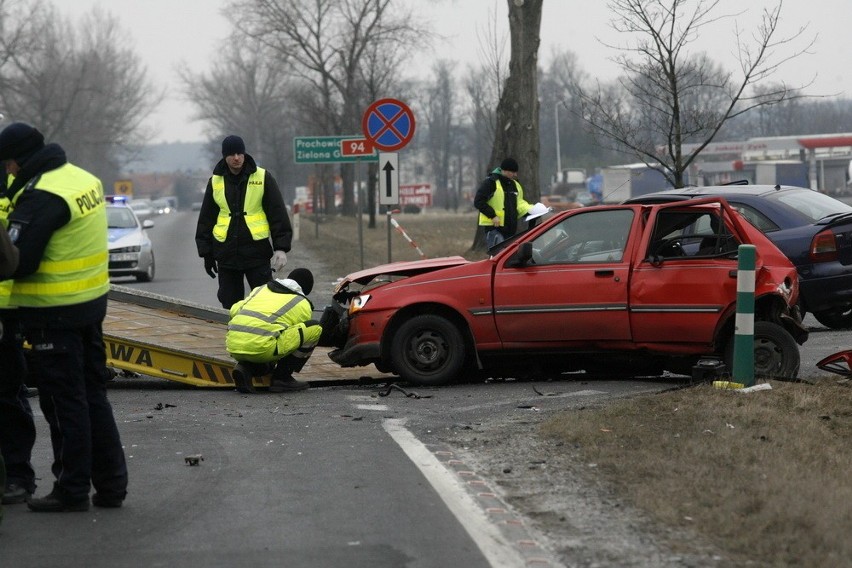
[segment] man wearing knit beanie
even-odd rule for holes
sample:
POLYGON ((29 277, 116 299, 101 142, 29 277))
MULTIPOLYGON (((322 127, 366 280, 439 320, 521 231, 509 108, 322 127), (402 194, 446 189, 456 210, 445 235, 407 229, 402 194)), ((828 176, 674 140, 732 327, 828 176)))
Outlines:
POLYGON ((239 154, 245 154, 245 145, 243 140, 241 137, 234 135, 229 135, 222 141, 222 157, 225 158, 232 155, 239 154))
POLYGON ((9 236, 19 251, 19 262, 5 297, 20 324, 20 333, 31 345, 25 368, 6 352, 2 356, 0 441, 7 469, 7 481, 3 497, 3 503, 26 503, 30 510, 43 513, 88 511, 91 505, 104 508, 120 508, 127 494, 128 472, 121 437, 103 384, 109 374, 102 334, 109 290, 107 216, 102 182, 95 176, 68 161, 64 149, 56 143, 46 144, 39 130, 24 123, 12 123, 0 132, 0 158, 14 179, 9 188, 13 207, 8 217, 9 236), (22 391, 22 378, 27 369, 38 379, 39 403, 50 432, 55 479, 49 494, 34 498, 35 478, 28 457, 36 436, 24 416, 29 408, 9 406, 11 396, 22 391))
POLYGON ((218 300, 226 310, 245 297, 245 282, 251 290, 266 283, 272 278, 272 272, 280 270, 287 262, 286 252, 290 250, 293 230, 279 187, 273 175, 257 164, 251 155, 247 154, 244 140, 238 135, 227 135, 221 143, 222 158, 216 165, 207 185, 198 218, 195 238, 199 256, 204 259, 205 270, 211 278, 218 278, 218 300))
POLYGON ((529 212, 532 205, 524 200, 522 185, 516 180, 519 168, 517 161, 513 158, 507 157, 501 163, 478 187, 474 200, 474 206, 480 213, 478 222, 480 229, 485 231, 486 245, 489 249, 515 234, 518 228, 518 220, 529 212))
POLYGON ((14 160, 20 166, 31 156, 36 152, 44 147, 44 137, 40 131, 28 124, 20 122, 16 122, 9 125, 0 132, 0 161, 14 160))
MULTIPOLYGON (((0 365, 4 369, 0 376, 0 453, 6 464, 6 478, 0 486, 2 493, 1 503, 9 505, 25 503, 31 498, 36 488, 36 476, 31 460, 32 449, 36 438, 36 428, 32 409, 27 396, 26 376, 27 372, 21 329, 21 321, 17 309, 8 306, 13 283, 10 279, 1 283, 0 302, 0 365)), ((6 162, 5 169, 9 174, 17 175, 18 183, 12 183, 12 187, 7 187, 8 175, 0 181, 0 233, 5 241, 0 249, 0 279, 7 278, 14 274, 19 264, 20 252, 12 243, 7 230, 9 223, 8 217, 14 210, 25 179, 31 174, 25 172, 20 176, 23 164, 31 171, 30 158, 44 149, 44 138, 37 129, 27 123, 15 122, 4 128, 0 134, 0 160, 6 162)), ((40 255, 31 254, 30 262, 40 261, 40 255)))

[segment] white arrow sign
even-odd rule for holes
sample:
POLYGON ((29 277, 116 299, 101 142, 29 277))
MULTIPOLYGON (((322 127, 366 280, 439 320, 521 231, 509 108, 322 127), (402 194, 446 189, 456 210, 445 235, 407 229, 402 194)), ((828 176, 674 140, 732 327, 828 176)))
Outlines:
POLYGON ((383 153, 379 152, 379 203, 382 205, 399 205, 399 178, 398 153, 383 153))

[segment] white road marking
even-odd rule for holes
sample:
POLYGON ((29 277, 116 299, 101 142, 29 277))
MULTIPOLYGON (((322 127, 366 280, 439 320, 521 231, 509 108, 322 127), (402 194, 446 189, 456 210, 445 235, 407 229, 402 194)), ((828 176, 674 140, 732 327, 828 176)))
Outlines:
POLYGON ((387 419, 382 422, 384 428, 429 482, 478 547, 493 568, 514 568, 525 565, 525 559, 511 544, 506 542, 498 528, 486 517, 485 513, 461 484, 459 480, 409 431, 404 427, 405 419, 387 419))
POLYGON ((386 405, 382 404, 358 404, 354 406, 358 409, 363 410, 382 411, 386 411, 390 408, 386 405))
POLYGON ((353 401, 360 401, 367 402, 376 400, 376 396, 366 395, 347 395, 346 398, 353 401))

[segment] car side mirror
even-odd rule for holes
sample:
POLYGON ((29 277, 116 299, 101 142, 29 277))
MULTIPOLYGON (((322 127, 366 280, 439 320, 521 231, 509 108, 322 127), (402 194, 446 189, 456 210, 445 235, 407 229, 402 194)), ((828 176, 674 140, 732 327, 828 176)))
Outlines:
POLYGON ((522 242, 516 251, 507 262, 507 267, 519 267, 526 266, 532 258, 533 246, 531 242, 522 242))
POLYGON ((143 229, 149 229, 154 227, 154 223, 153 220, 147 219, 143 221, 142 225, 143 229))

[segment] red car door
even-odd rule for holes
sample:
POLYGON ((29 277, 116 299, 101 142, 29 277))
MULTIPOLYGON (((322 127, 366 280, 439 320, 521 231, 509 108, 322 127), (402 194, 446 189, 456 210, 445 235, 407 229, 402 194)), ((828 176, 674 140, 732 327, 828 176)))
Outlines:
POLYGON ((504 347, 558 347, 579 342, 593 342, 630 339, 628 308, 628 289, 630 273, 629 237, 635 216, 634 209, 627 207, 603 210, 577 211, 540 233, 532 241, 532 260, 521 267, 508 267, 506 257, 496 266, 493 292, 496 327, 504 347))
POLYGON ((723 221, 721 209, 717 206, 686 208, 676 203, 655 209, 648 221, 651 225, 638 253, 641 258, 633 272, 629 302, 632 332, 635 343, 652 342, 669 344, 676 352, 678 344, 711 343, 722 312, 734 303, 736 296, 737 247, 740 243, 723 221))

